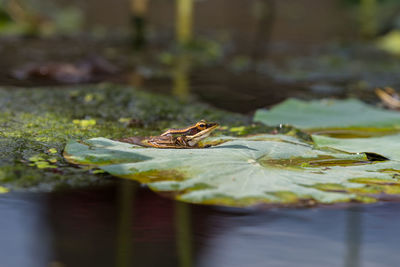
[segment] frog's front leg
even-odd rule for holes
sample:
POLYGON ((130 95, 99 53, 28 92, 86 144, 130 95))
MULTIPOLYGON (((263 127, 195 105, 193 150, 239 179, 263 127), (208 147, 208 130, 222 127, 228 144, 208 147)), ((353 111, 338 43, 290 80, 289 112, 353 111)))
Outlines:
MULTIPOLYGON (((199 143, 193 143, 191 138, 187 136, 180 136, 176 138, 175 143, 176 146, 188 148, 200 148, 199 143)), ((212 146, 210 145, 205 145, 204 147, 200 147, 202 148, 208 148, 212 146)))
POLYGON ((182 147, 191 147, 189 142, 186 136, 181 136, 177 137, 175 141, 175 145, 182 147))

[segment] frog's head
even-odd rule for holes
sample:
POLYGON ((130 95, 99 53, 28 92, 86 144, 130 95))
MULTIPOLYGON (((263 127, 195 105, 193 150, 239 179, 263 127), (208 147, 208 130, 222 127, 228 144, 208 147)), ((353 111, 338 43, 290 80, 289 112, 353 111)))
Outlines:
POLYGON ((196 133, 192 135, 187 135, 186 138, 189 144, 189 146, 195 146, 196 144, 210 135, 212 131, 214 131, 219 125, 218 123, 210 122, 204 121, 206 120, 201 120, 195 124, 196 132, 195 130, 196 133))
POLYGON ((212 122, 208 122, 204 120, 202 120, 198 122, 195 125, 195 126, 198 132, 199 133, 208 129, 213 129, 213 130, 218 126, 220 126, 216 123, 212 122))

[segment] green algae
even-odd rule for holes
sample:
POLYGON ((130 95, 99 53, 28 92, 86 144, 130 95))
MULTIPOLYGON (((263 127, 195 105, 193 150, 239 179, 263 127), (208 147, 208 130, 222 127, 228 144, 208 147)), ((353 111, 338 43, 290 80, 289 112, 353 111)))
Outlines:
POLYGON ((74 187, 97 185, 106 184, 110 182, 109 175, 97 176, 83 169, 79 169, 67 166, 48 169, 41 169, 27 165, 23 163, 17 163, 10 165, 2 165, 0 168, 0 183, 4 187, 13 190, 17 189, 22 190, 22 189, 32 191, 49 191, 55 189, 60 189, 74 187))
POLYGON ((196 102, 182 102, 170 97, 138 91, 130 87, 106 84, 90 86, 34 88, 0 88, 0 185, 12 189, 49 190, 60 187, 83 186, 108 183, 111 179, 104 179, 97 170, 84 170, 73 167, 63 158, 63 151, 66 141, 70 139, 80 140, 98 136, 103 136, 114 139, 130 136, 146 136, 158 134, 166 128, 175 127, 182 127, 204 118, 211 121, 216 121, 230 125, 240 125, 247 122, 247 118, 243 116, 221 111, 196 102))
POLYGON ((34 166, 40 169, 56 168, 58 167, 54 164, 52 164, 57 162, 57 160, 56 158, 52 158, 46 159, 38 154, 38 155, 33 156, 28 159, 31 163, 29 166, 34 166))

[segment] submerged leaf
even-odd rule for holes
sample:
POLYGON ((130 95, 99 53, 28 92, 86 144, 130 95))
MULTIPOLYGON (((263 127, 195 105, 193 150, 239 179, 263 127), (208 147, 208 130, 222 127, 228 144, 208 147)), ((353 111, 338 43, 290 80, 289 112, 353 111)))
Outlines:
POLYGON ((369 160, 364 153, 356 154, 325 148, 318 149, 293 137, 281 135, 261 135, 246 138, 224 137, 225 142, 217 146, 205 149, 166 149, 144 148, 103 138, 94 138, 81 143, 70 141, 65 148, 65 158, 75 163, 93 165, 113 175, 146 183, 153 191, 170 193, 177 199, 192 203, 234 206, 246 206, 265 203, 280 204, 332 203, 354 201, 370 202, 376 201, 380 193, 395 194, 396 190, 389 190, 387 184, 399 184, 399 179, 390 172, 380 171, 400 169, 400 162, 396 161, 377 162, 369 160), (380 186, 375 182, 380 181, 380 186), (374 190, 369 190, 372 185, 374 190))

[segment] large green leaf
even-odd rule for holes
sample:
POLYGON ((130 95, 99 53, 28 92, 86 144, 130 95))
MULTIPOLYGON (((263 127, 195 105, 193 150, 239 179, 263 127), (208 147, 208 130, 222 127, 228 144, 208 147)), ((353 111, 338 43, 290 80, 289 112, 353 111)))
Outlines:
POLYGON ((304 101, 293 99, 289 99, 269 110, 258 110, 255 115, 254 120, 269 125, 289 124, 303 129, 322 128, 367 127, 391 127, 400 128, 400 113, 381 109, 368 105, 356 99, 340 100, 328 100, 304 101))
POLYGON ((384 194, 400 194, 400 182, 391 170, 400 170, 400 161, 370 162, 364 154, 349 153, 331 149, 318 149, 293 137, 278 135, 263 135, 244 138, 225 137, 225 143, 206 149, 166 149, 144 148, 103 138, 90 139, 83 142, 70 141, 65 148, 65 157, 73 163, 93 165, 116 176, 136 180, 142 183, 148 184, 150 188, 158 192, 168 192, 177 199, 193 203, 235 206, 245 206, 263 203, 286 204, 331 203, 353 201, 374 201, 384 194))

